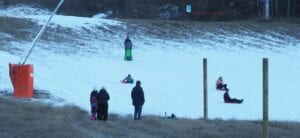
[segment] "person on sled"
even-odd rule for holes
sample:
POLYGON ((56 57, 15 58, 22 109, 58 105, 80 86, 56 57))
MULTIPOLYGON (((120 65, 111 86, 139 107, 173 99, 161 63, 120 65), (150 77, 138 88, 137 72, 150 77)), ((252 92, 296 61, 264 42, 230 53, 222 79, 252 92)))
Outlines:
POLYGON ((226 89, 223 97, 225 103, 238 103, 239 104, 243 102, 243 99, 239 99, 241 100, 235 98, 231 98, 229 95, 229 89, 226 89))
POLYGON ((217 79, 216 84, 216 89, 219 90, 226 90, 227 88, 227 84, 224 84, 223 82, 223 78, 221 76, 217 79))
POLYGON ((129 73, 126 78, 125 76, 125 78, 121 81, 124 83, 128 83, 132 84, 134 81, 134 80, 129 73))

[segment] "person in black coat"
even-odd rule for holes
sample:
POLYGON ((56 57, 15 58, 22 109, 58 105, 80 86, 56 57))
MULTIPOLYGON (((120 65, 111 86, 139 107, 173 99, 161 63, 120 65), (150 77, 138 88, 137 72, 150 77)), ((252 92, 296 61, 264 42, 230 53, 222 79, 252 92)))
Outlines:
POLYGON ((98 102, 98 108, 97 119, 100 120, 107 121, 108 119, 108 102, 110 99, 110 97, 106 89, 104 88, 106 87, 102 87, 99 93, 98 94, 97 98, 98 102))
POLYGON ((141 81, 137 80, 139 81, 136 81, 136 86, 133 88, 131 93, 132 103, 134 107, 134 120, 140 120, 141 118, 142 110, 142 106, 143 106, 145 101, 144 97, 144 93, 142 88, 141 85, 141 81))
POLYGON ((243 101, 243 99, 240 100, 235 98, 231 98, 229 95, 229 89, 226 89, 224 94, 223 97, 225 103, 242 103, 243 101))
POLYGON ((129 37, 130 36, 127 36, 124 42, 124 45, 125 49, 132 49, 132 43, 129 37))

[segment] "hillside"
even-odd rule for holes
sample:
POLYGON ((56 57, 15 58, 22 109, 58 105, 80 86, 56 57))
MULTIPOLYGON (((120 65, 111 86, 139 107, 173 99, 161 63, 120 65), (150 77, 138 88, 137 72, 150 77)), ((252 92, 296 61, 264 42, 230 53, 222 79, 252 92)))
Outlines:
MULTIPOLYGON (((147 114, 161 116, 166 112, 175 113, 178 117, 195 118, 202 117, 203 96, 202 92, 203 88, 202 59, 207 57, 209 62, 208 87, 209 115, 211 119, 220 118, 225 119, 256 120, 261 119, 261 57, 268 57, 270 61, 270 120, 280 120, 299 121, 298 91, 299 82, 293 79, 300 77, 298 60, 299 56, 299 24, 288 22, 279 23, 273 22, 192 22, 126 19, 128 20, 95 18, 55 15, 46 33, 38 43, 27 63, 34 65, 34 88, 46 90, 55 96, 64 99, 66 104, 73 104, 89 112, 89 92, 95 87, 99 89, 105 85, 111 97, 110 106, 110 112, 122 115, 130 114, 132 110, 130 94, 133 85, 124 85, 119 82, 129 73, 137 80, 141 80, 146 96, 146 101, 143 112, 147 114), (223 76, 230 89, 230 96, 245 99, 244 103, 240 105, 228 105, 223 102, 223 94, 215 90, 215 81, 219 76, 223 76), (130 36, 133 42, 133 62, 124 62, 123 57, 123 42, 126 35, 130 36)), ((12 88, 8 73, 8 63, 19 63, 26 54, 35 35, 49 16, 49 11, 32 7, 20 6, 0 11, 1 16, 0 35, 1 50, 0 59, 0 90, 6 90, 12 93, 12 88)))
POLYGON ((270 137, 299 137, 300 119, 299 89, 300 25, 294 21, 272 22, 249 21, 221 22, 172 21, 140 19, 140 15, 135 19, 128 19, 120 14, 111 15, 110 18, 101 16, 91 17, 97 11, 68 13, 68 8, 62 10, 60 14, 87 16, 87 17, 55 15, 48 29, 36 46, 26 63, 34 65, 34 88, 48 93, 45 99, 35 95, 32 99, 19 99, 12 97, 13 90, 9 76, 8 63, 16 64, 23 60, 25 55, 30 48, 32 40, 49 17, 50 11, 46 9, 53 1, 44 2, 34 6, 18 5, 24 3, 36 4, 42 1, 34 0, 30 1, 18 0, 5 1, 1 0, 0 4, 5 4, 0 10, 0 137, 181 137, 226 137, 233 138, 262 136, 262 77, 262 58, 269 58, 269 101, 270 137), (90 105, 89 100, 90 91, 94 88, 98 89, 104 86, 107 88, 111 98, 109 102, 109 121, 103 122, 89 120, 90 105), (146 99, 143 109, 143 120, 133 122, 132 115, 133 110, 130 93, 134 85, 119 83, 129 73, 137 80, 141 80, 146 99), (208 59, 208 109, 209 121, 202 120, 203 94, 203 86, 202 61, 203 57, 208 59), (223 102, 223 92, 215 90, 215 80, 222 75, 230 90, 230 96, 244 99, 243 104, 227 104, 223 102), (123 41, 128 34, 133 42, 133 61, 124 61, 124 52, 123 41), (165 114, 175 113, 178 119, 172 120, 166 118, 165 114))

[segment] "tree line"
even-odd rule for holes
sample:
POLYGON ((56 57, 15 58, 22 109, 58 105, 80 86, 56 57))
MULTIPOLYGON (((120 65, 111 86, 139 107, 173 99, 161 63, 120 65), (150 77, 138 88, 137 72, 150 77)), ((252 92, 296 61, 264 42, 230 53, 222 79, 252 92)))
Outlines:
MULTIPOLYGON (((167 13, 173 15, 167 19, 182 20, 188 19, 201 20, 229 20, 252 19, 264 16, 264 2, 267 0, 66 0, 59 11, 60 14, 80 16, 92 16, 98 13, 104 13, 110 11, 111 17, 130 18, 161 19, 161 14, 167 13), (191 4, 195 14, 189 15, 186 12, 186 4, 191 4), (213 14, 215 13, 221 13, 219 14, 213 14)), ((271 18, 286 17, 300 17, 300 0, 270 0, 270 12, 271 18)), ((52 10, 60 0, 2 0, 2 5, 7 6, 22 4, 29 4, 38 6, 52 10)))
MULTIPOLYGON (((300 2, 296 0, 269 0, 270 4, 269 6, 271 15, 273 17, 295 17, 300 15, 300 2)), ((257 0, 258 11, 258 15, 261 16, 263 16, 264 12, 265 2, 267 0, 257 0)))

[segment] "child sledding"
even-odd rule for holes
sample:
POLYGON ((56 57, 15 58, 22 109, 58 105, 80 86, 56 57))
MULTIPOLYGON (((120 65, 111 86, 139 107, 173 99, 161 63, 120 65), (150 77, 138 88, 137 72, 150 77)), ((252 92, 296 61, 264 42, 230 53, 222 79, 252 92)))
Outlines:
POLYGON ((133 84, 134 83, 134 79, 132 78, 130 74, 128 74, 127 77, 126 77, 122 80, 120 81, 123 83, 128 83, 133 84))

